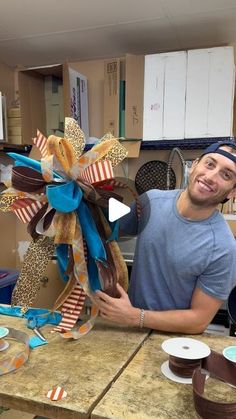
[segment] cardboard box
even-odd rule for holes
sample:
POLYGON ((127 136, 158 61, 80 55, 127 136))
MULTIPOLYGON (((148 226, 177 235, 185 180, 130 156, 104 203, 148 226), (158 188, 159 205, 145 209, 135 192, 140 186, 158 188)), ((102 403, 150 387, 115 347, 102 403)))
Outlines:
POLYGON ((125 121, 125 135, 126 139, 143 139, 143 114, 144 74, 144 56, 126 55, 126 88, 125 121))
POLYGON ((121 144, 127 149, 128 153, 127 158, 136 158, 138 157, 140 152, 141 140, 133 140, 131 141, 127 140, 123 140, 125 141, 121 141, 121 144))
POLYGON ((69 67, 68 70, 69 78, 70 100, 71 116, 76 120, 83 131, 87 140, 89 137, 89 133, 88 110, 88 95, 87 78, 83 75, 75 70, 69 67))
POLYGON ((14 214, 10 213, 0 212, 0 221, 1 241, 0 264, 0 266, 8 268, 16 268, 16 254, 15 250, 16 236, 16 218, 14 214))
POLYGON ((8 126, 8 135, 11 136, 17 135, 21 135, 21 125, 19 126, 8 126))
POLYGON ((92 61, 87 61, 70 63, 66 63, 62 65, 43 67, 30 70, 23 69, 18 71, 17 84, 15 88, 19 91, 21 109, 23 114, 22 117, 22 135, 24 144, 31 144, 31 140, 36 134, 37 128, 46 135, 46 109, 45 101, 50 100, 51 95, 45 92, 45 88, 48 92, 52 88, 48 80, 49 86, 45 87, 45 81, 49 76, 61 79, 63 84, 58 88, 59 98, 59 121, 64 123, 64 116, 71 116, 70 84, 69 69, 72 69, 86 77, 88 82, 88 107, 89 135, 93 137, 100 138, 104 135, 104 129, 103 125, 104 115, 103 109, 104 87, 104 60, 94 60, 92 61))
MULTIPOLYGON (((63 65, 49 66, 25 70, 27 69, 18 70, 17 84, 16 88, 19 92, 20 107, 21 113, 22 139, 23 144, 31 144, 32 140, 35 136, 38 129, 47 136, 56 131, 60 131, 62 127, 61 122, 64 116, 72 116, 71 101, 71 92, 73 80, 70 76, 70 67, 67 63, 63 65), (57 87, 60 86, 60 80, 62 85, 63 99, 59 97, 59 89, 55 92, 55 82, 57 79, 57 87), (64 98, 64 114, 62 119, 62 104, 64 98), (46 109, 48 113, 47 118, 46 109), (50 111, 49 109, 50 102, 50 111)), ((88 93, 83 91, 84 95, 88 93)), ((82 78, 81 73, 79 76, 82 78)))
MULTIPOLYGON (((50 260, 40 282, 40 288, 36 298, 33 305, 34 307, 43 308, 47 308, 51 309, 54 303, 59 295, 65 287, 66 283, 61 279, 56 261, 50 260)), ((16 247, 15 251, 16 259, 16 267, 19 271, 22 266, 26 252, 30 243, 32 240, 31 236, 27 233, 27 225, 23 223, 18 219, 16 219, 15 229, 16 247)), ((31 152, 29 157, 32 157, 31 152)))
POLYGON ((115 59, 107 60, 104 63, 104 133, 111 132, 112 135, 117 138, 119 137, 119 99, 120 77, 120 58, 115 59))
POLYGON ((22 141, 22 136, 20 135, 8 135, 8 142, 11 144, 19 145, 23 144, 22 141))
POLYGON ((8 108, 7 113, 7 117, 10 118, 21 117, 21 115, 20 108, 18 107, 10 107, 12 108, 8 108))

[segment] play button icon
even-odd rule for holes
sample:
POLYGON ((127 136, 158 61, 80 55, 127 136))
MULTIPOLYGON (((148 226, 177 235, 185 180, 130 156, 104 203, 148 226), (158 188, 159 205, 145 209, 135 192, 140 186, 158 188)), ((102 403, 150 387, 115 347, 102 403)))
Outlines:
POLYGON ((121 218, 125 215, 129 213, 131 211, 130 207, 122 203, 114 198, 109 198, 108 213, 108 217, 110 222, 113 222, 121 218))

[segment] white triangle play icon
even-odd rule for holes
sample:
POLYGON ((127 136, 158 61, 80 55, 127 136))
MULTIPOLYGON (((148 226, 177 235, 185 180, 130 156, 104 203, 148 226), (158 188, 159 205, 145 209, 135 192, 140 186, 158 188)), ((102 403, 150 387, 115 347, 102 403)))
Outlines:
POLYGON ((117 220, 127 214, 131 211, 130 207, 113 198, 109 198, 108 215, 109 221, 112 222, 117 220))

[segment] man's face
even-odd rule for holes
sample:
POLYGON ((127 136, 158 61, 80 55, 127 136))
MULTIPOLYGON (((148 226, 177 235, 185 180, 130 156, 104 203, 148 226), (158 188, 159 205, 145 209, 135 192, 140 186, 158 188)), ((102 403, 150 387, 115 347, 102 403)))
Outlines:
MULTIPOLYGON (((216 153, 209 153, 201 158, 199 161, 195 161, 190 171, 189 181, 187 189, 191 200, 195 205, 199 205, 206 207, 216 206, 226 199, 234 196, 236 191, 234 187, 236 183, 236 164, 228 158, 216 153)), ((220 147, 225 150, 228 151, 228 147, 220 147)))

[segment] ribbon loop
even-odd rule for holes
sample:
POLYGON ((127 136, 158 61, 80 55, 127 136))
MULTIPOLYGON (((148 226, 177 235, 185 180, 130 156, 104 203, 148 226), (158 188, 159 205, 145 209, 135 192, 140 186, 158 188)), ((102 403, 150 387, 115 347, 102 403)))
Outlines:
POLYGON ((69 182, 64 184, 56 185, 48 185, 46 189, 46 194, 49 202, 51 206, 55 209, 60 212, 68 213, 74 211, 79 207, 82 196, 82 192, 74 180, 69 182))

